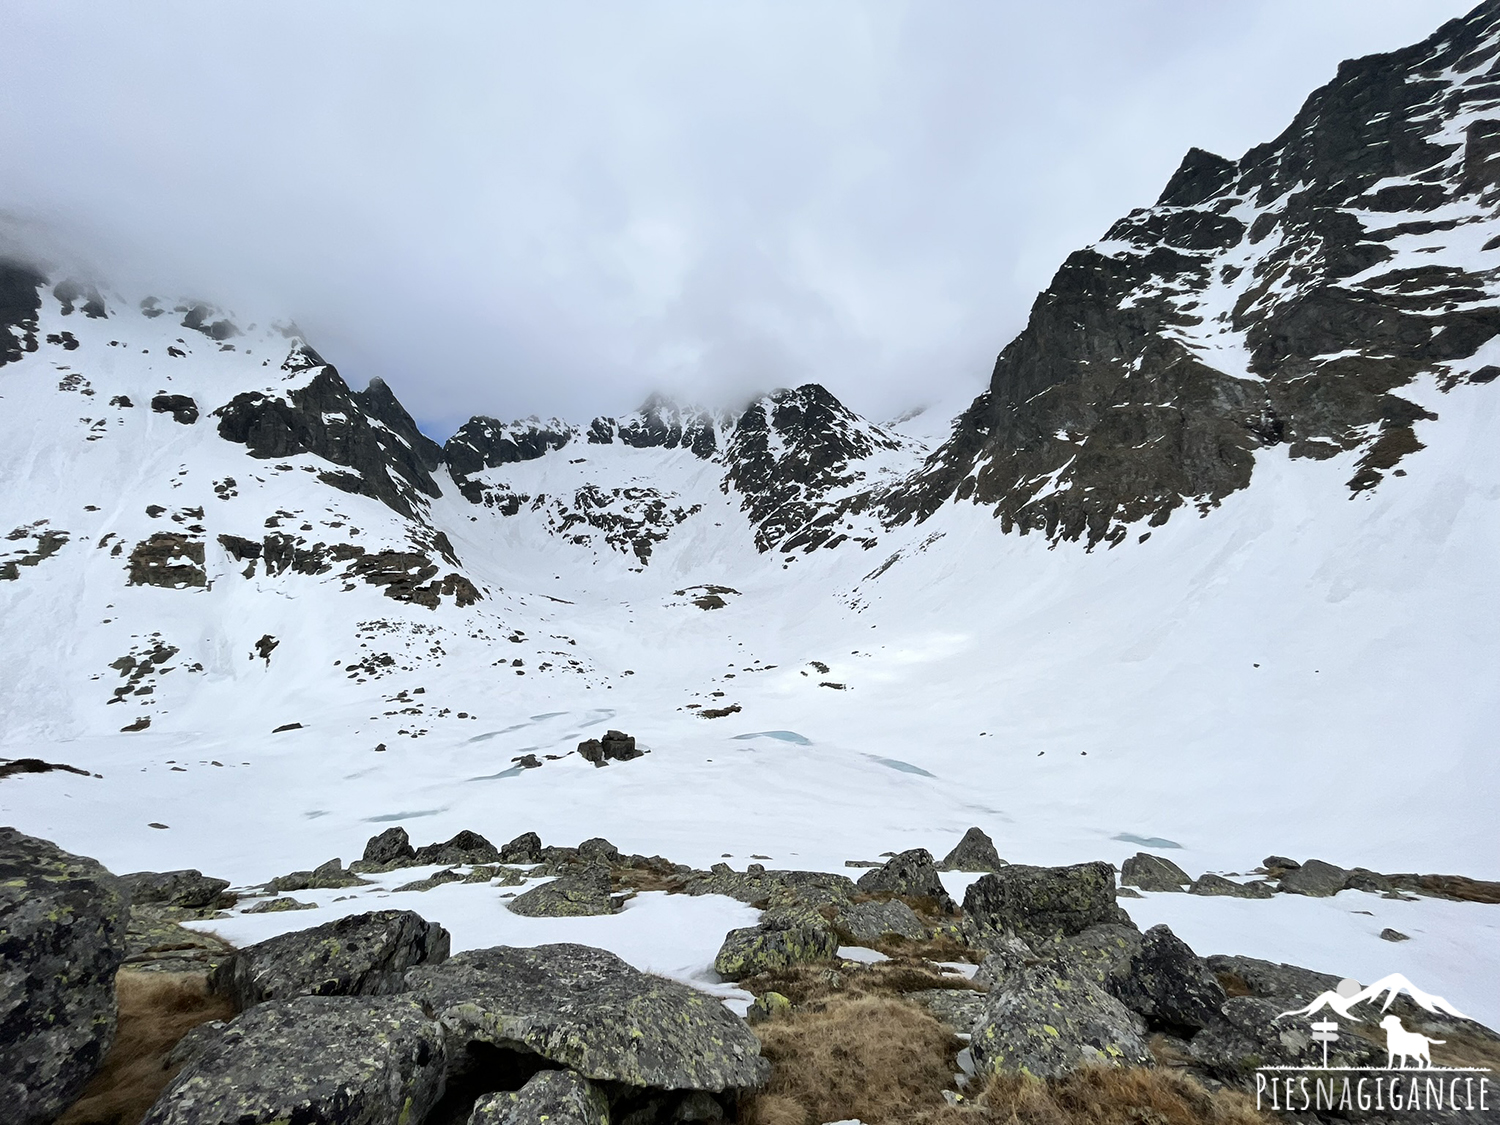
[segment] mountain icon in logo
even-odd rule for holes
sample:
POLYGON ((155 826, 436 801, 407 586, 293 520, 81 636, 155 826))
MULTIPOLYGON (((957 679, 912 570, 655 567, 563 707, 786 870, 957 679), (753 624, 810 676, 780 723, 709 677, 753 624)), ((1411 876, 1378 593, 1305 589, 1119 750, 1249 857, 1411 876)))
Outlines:
POLYGON ((1385 996, 1379 1010, 1386 1011, 1399 995, 1404 992, 1418 1005, 1429 1012, 1447 1015, 1462 1019, 1468 1018, 1442 997, 1427 992, 1415 986, 1401 973, 1392 973, 1363 988, 1351 981, 1343 981, 1336 991, 1325 991, 1304 1007, 1281 1013, 1276 1019, 1299 1015, 1309 1016, 1328 1008, 1344 1018, 1359 1022, 1362 1018, 1350 1010, 1358 1004, 1385 996))

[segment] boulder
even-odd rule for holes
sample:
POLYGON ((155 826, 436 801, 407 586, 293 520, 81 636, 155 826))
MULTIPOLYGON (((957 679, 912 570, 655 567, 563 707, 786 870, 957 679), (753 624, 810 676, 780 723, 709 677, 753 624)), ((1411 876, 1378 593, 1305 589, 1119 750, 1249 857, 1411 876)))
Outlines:
POLYGON ((981 943, 987 933, 1013 934, 1029 941, 1034 937, 1048 939, 1079 933, 1090 926, 1106 923, 1132 925, 1128 916, 1115 902, 1115 869, 1105 861, 1061 867, 1038 867, 1014 864, 971 883, 964 898, 965 926, 972 939, 981 943))
POLYGON ((332 996, 385 996, 402 990, 406 970, 416 965, 440 963, 448 958, 451 937, 443 927, 407 910, 384 910, 341 918, 310 929, 283 934, 238 951, 214 973, 215 990, 230 996, 241 1010, 263 1002, 307 995, 332 996))
POLYGON ((413 861, 414 865, 434 864, 447 866, 454 865, 490 864, 500 862, 502 854, 484 837, 471 831, 463 830, 446 842, 429 844, 417 849, 413 861))
POLYGON ((596 837, 585 841, 578 845, 578 854, 581 858, 589 860, 596 860, 611 864, 617 863, 621 857, 618 848, 602 837, 596 837))
POLYGON ((508 907, 513 913, 534 917, 558 917, 603 915, 613 913, 609 869, 601 863, 575 865, 556 878, 523 893, 508 902, 508 907))
POLYGON ((970 1045, 977 1068, 981 1073, 1020 1072, 1039 1078, 1059 1077, 1085 1066, 1149 1066, 1153 1064, 1140 1018, 1093 981, 1074 977, 1055 965, 1023 966, 989 993, 983 1014, 973 1027, 970 1045))
POLYGON ((1344 869, 1317 859, 1310 859, 1299 867, 1285 872, 1279 883, 1280 891, 1314 897, 1330 897, 1345 889, 1350 873, 1344 869))
POLYGON ((1007 863, 999 857, 992 839, 978 827, 971 827, 966 832, 957 846, 945 857, 940 866, 942 870, 973 872, 992 872, 998 870, 1007 863))
POLYGON ((136 872, 119 877, 127 889, 133 906, 161 905, 194 909, 213 907, 230 884, 228 880, 207 877, 195 868, 165 872, 136 872))
POLYGON ((541 840, 535 832, 527 832, 518 836, 500 849, 500 862, 528 865, 541 862, 541 840))
POLYGON ((394 866, 404 861, 414 860, 416 852, 405 829, 398 826, 388 829, 370 838, 365 847, 362 857, 364 863, 394 866))
POLYGON ((1226 999, 1225 991, 1203 961, 1165 925, 1157 925, 1147 931, 1123 973, 1113 979, 1108 987, 1131 1010, 1147 1018, 1154 1025, 1191 1032, 1224 1022, 1220 1010, 1226 999))
POLYGON ((317 903, 304 902, 288 896, 277 896, 257 902, 243 910, 243 914, 252 915, 256 914, 318 909, 317 903))
POLYGON ((761 1087, 770 1073, 754 1033, 718 1000, 679 983, 640 972, 607 951, 574 944, 557 944, 528 948, 499 947, 460 953, 441 965, 415 967, 406 976, 415 997, 437 1015, 454 1049, 465 1050, 471 1042, 540 1055, 589 1079, 664 1090, 744 1091, 761 1087))
POLYGON ((477 1101, 468 1120, 468 1125, 604 1125, 609 1125, 608 1101, 603 1090, 583 1077, 567 1070, 544 1070, 531 1077, 519 1090, 486 1095, 477 1101))
POLYGON ((868 902, 852 904, 839 912, 837 921, 857 943, 876 942, 891 935, 914 940, 924 940, 928 935, 928 931, 916 914, 900 899, 884 902, 868 902))
POLYGON ((1189 889, 1189 893, 1198 895, 1223 896, 1252 899, 1271 898, 1275 890, 1266 882, 1257 879, 1246 883, 1238 883, 1217 874, 1205 873, 1189 889))
POLYGON ((299 871, 273 878, 268 885, 275 892, 284 893, 310 889, 336 889, 365 885, 363 880, 352 872, 344 869, 339 858, 335 858, 310 871, 299 871))
POLYGON ((753 1024, 790 1014, 793 1009, 792 1001, 784 994, 774 991, 766 991, 755 998, 747 1010, 745 1018, 749 1023, 753 1024))
POLYGON ((1180 892, 1193 881, 1180 867, 1165 858, 1141 852, 1125 860, 1121 869, 1121 881, 1124 885, 1136 887, 1142 890, 1157 892, 1180 892))
POLYGON ((839 946, 838 938, 830 927, 819 919, 778 916, 759 925, 729 931, 714 960, 715 971, 724 979, 737 980, 800 963, 829 961, 836 957, 839 946))
POLYGON ((644 752, 637 748, 635 738, 617 730, 608 730, 600 741, 604 756, 607 760, 626 761, 643 756, 644 752))
POLYGON ((1277 874, 1298 869, 1302 865, 1294 860, 1284 856, 1272 855, 1265 858, 1262 863, 1266 871, 1277 874))
POLYGON ((1118 995, 1117 984, 1128 974, 1132 963, 1142 948, 1142 934, 1133 926, 1109 923, 1089 927, 1077 934, 1060 940, 1053 944, 1038 941, 1035 947, 1039 957, 1050 958, 1063 964, 1072 975, 1083 977, 1118 995))
POLYGON ((943 909, 951 911, 954 905, 942 883, 930 852, 923 847, 905 851, 887 861, 882 867, 869 870, 857 880, 858 889, 868 894, 886 893, 911 898, 931 898, 943 909))
POLYGON ((443 1091, 445 1052, 441 1028, 409 997, 306 997, 260 1004, 239 1016, 216 1033, 198 1037, 188 1062, 145 1117, 142 1125, 229 1125, 294 1122, 298 1125, 414 1125, 421 1122, 443 1091))
POLYGON ((52 843, 0 827, 0 1101, 8 1125, 47 1125, 76 1099, 98 1069, 112 1043, 116 1027, 115 975, 125 956, 129 906, 126 888, 96 861, 65 852, 52 843))

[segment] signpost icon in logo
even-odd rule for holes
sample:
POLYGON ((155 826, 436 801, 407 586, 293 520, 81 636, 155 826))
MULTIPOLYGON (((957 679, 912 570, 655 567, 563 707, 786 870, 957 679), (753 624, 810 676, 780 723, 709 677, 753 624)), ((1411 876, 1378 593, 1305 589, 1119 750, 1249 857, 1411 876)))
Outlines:
POLYGON ((1323 1069, 1328 1069, 1328 1052, 1329 1044, 1339 1040, 1338 1030, 1339 1026, 1336 1020, 1328 1020, 1316 1021, 1311 1024, 1311 1037, 1313 1041, 1321 1043, 1323 1047, 1323 1069))

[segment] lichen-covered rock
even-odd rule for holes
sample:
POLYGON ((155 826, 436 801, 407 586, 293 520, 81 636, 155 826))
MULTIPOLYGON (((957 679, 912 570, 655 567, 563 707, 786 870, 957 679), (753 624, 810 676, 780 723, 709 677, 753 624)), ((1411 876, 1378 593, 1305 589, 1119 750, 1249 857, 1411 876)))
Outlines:
POLYGON ((574 944, 555 944, 526 949, 503 947, 459 953, 440 966, 415 967, 406 977, 415 997, 437 1014, 450 1043, 461 1049, 470 1042, 488 1043, 501 1048, 533 1052, 593 1080, 660 1089, 721 1091, 759 1088, 770 1074, 755 1035, 717 1000, 678 983, 638 971, 610 952, 574 944))
POLYGON ((1317 859, 1310 859, 1299 867, 1285 872, 1279 883, 1280 891, 1314 897, 1330 897, 1344 889, 1351 873, 1344 869, 1317 859))
POLYGON ((999 857, 992 839, 977 826, 968 829, 960 841, 944 859, 939 868, 943 870, 971 872, 994 872, 1006 865, 1006 861, 999 857))
POLYGON ((1252 899, 1271 898, 1274 893, 1273 888, 1265 881, 1256 880, 1245 883, 1239 883, 1214 873, 1205 873, 1188 888, 1191 894, 1211 896, 1222 896, 1252 899))
POLYGON ((415 859, 416 852, 404 828, 397 826, 388 829, 370 838, 365 847, 362 857, 363 862, 386 865, 393 865, 403 861, 411 861, 415 859))
POLYGON ((1142 852, 1125 860, 1121 869, 1121 881, 1124 885, 1155 892, 1180 892, 1193 881, 1178 865, 1162 857, 1142 852))
POLYGON ((308 997, 260 1004, 196 1043, 194 1055, 146 1115, 142 1125, 341 1125, 415 1125, 423 1120, 442 1092, 445 1058, 443 1033, 414 1000, 406 997, 308 997))
POLYGON ((500 862, 502 854, 483 835, 464 829, 447 841, 423 846, 417 849, 413 861, 414 865, 435 864, 439 865, 488 864, 500 862))
POLYGON ((938 988, 913 991, 905 994, 903 998, 920 1004, 956 1032, 968 1036, 985 1011, 988 997, 985 993, 971 989, 952 989, 938 988))
POLYGON ((305 902, 288 896, 278 896, 263 900, 245 908, 242 913, 249 914, 276 913, 290 911, 317 909, 317 904, 305 902))
POLYGON ((1109 923, 1093 926, 1053 944, 1036 943, 1037 955, 1060 961, 1073 975, 1084 977, 1117 994, 1117 983, 1128 975, 1132 965, 1142 946, 1142 934, 1133 926, 1109 923))
POLYGON ((1153 1058, 1143 1038, 1143 1027, 1139 1018, 1098 985, 1053 966, 1024 966, 989 993, 983 1014, 973 1028, 970 1044, 979 1072, 1022 1072, 1038 1078, 1058 1077, 1088 1065, 1153 1066, 1153 1058))
POLYGON ((1025 965, 1035 963, 1041 960, 1027 943, 1018 938, 987 931, 985 944, 980 947, 988 953, 973 976, 974 983, 990 988, 998 984, 1025 965))
POLYGON ((609 1125, 608 1100, 600 1087, 575 1073, 564 1070, 545 1070, 533 1076, 518 1091, 497 1093, 483 1097, 475 1104, 467 1125, 609 1125))
POLYGON ((768 870, 759 864, 751 864, 744 873, 736 872, 725 863, 717 863, 707 872, 693 872, 684 880, 683 891, 691 895, 722 894, 746 903, 795 900, 809 904, 822 901, 849 904, 860 889, 846 876, 822 872, 787 870, 768 870))
POLYGON ((67 853, 50 842, 0 827, 0 1102, 6 1122, 15 1125, 46 1125, 73 1102, 98 1069, 113 1040, 116 1026, 115 975, 126 953, 129 896, 120 882, 96 861, 67 853))
POLYGON ((955 907, 944 887, 930 852, 923 847, 905 851, 887 861, 882 867, 869 870, 856 881, 859 889, 867 894, 887 893, 908 897, 933 899, 942 908, 951 910, 955 907))
POLYGON ((1147 931, 1124 971, 1107 986, 1128 1007, 1157 1024, 1190 1032, 1223 1022, 1221 1008, 1226 999, 1224 989, 1200 958, 1165 925, 1157 925, 1147 931))
POLYGON ((138 905, 132 900, 127 935, 127 953, 121 971, 189 973, 208 974, 233 955, 233 947, 215 934, 188 929, 180 923, 202 917, 205 911, 188 908, 150 903, 138 905))
POLYGON ((856 942, 874 942, 889 936, 897 936, 914 940, 922 940, 928 936, 928 931, 916 914, 903 901, 892 900, 885 902, 869 902, 852 904, 839 912, 837 920, 856 942))
POLYGON ((1014 864, 979 879, 968 888, 964 900, 965 926, 974 941, 982 942, 986 933, 1013 934, 1029 940, 1033 937, 1049 939, 1078 933, 1090 926, 1106 923, 1131 924, 1129 917, 1116 905, 1114 868, 1105 861, 1059 867, 1038 867, 1014 864))
POLYGON ((519 895, 507 904, 513 913, 534 917, 560 917, 605 915, 613 912, 609 869, 599 863, 575 865, 556 878, 519 895))
POLYGON ((756 997, 747 1010, 745 1017, 748 1023, 755 1024, 789 1014, 794 1010, 791 1000, 784 994, 772 990, 763 993, 756 997))
POLYGON ((119 877, 129 891, 132 906, 143 906, 151 904, 198 909, 212 907, 229 886, 228 880, 207 877, 195 868, 164 872, 135 872, 119 877))
POLYGON ((838 939, 832 929, 819 918, 778 916, 757 926, 733 930, 728 933, 715 958, 714 969, 724 979, 736 980, 796 964, 831 960, 837 955, 838 939))
POLYGON ((451 937, 441 925, 429 922, 410 910, 386 910, 345 917, 307 930, 280 935, 240 950, 215 973, 215 989, 230 996, 241 1009, 267 1001, 306 995, 335 996, 364 996, 387 995, 402 990, 406 971, 415 965, 440 963, 448 958, 451 937))

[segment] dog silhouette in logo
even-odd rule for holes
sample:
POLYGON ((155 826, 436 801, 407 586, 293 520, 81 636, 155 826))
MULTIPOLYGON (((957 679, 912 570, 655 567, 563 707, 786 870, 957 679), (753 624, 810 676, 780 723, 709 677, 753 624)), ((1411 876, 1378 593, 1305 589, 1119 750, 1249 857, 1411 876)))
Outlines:
POLYGON ((1412 1059, 1416 1066, 1432 1067, 1430 1044, 1445 1044, 1445 1040, 1431 1039, 1419 1033, 1406 1031, 1397 1015, 1388 1015, 1378 1024, 1387 1031, 1388 1068, 1395 1069, 1395 1059, 1400 1056, 1402 1069, 1406 1068, 1408 1058, 1412 1059))

